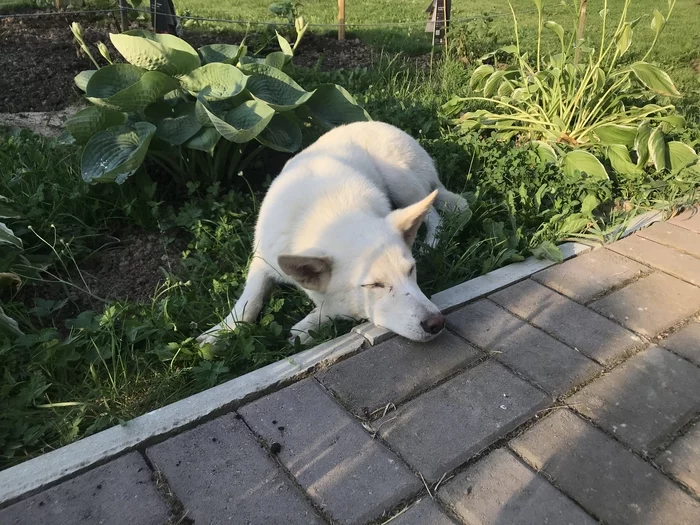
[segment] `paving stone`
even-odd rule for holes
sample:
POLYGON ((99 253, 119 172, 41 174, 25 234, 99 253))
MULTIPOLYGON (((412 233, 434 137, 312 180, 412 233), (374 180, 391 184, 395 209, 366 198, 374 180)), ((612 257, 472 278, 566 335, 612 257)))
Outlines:
POLYGON ((421 482, 387 449, 365 431, 360 424, 333 400, 314 379, 307 379, 263 398, 243 407, 239 411, 253 430, 269 442, 278 442, 281 446, 279 459, 316 503, 340 523, 363 523, 378 516, 422 487, 421 482))
POLYGON ((567 400, 577 411, 587 416, 610 433, 640 452, 650 452, 667 437, 687 423, 700 408, 700 369, 664 349, 654 346, 636 355, 603 377, 591 383, 567 400))
POLYGON ((700 320, 696 319, 672 334, 667 338, 660 342, 661 345, 685 357, 700 366, 700 320))
POLYGON ((533 275, 533 279, 581 303, 585 304, 604 293, 650 271, 650 269, 631 260, 604 249, 599 249, 552 267, 533 275))
POLYGON ((657 463, 668 473, 672 475, 690 488, 696 495, 700 496, 700 422, 696 422, 687 433, 676 440, 671 447, 667 450, 658 458, 657 463))
POLYGON ((561 409, 556 411, 538 423, 521 436, 511 441, 510 446, 534 468, 550 477, 558 488, 571 497, 589 512, 607 523, 619 525, 687 525, 700 522, 700 504, 660 472, 631 452, 624 446, 569 411, 561 409))
POLYGON ((563 394, 592 377, 600 371, 601 367, 580 353, 512 315, 489 300, 481 300, 451 314, 447 318, 448 326, 469 341, 489 352, 495 352, 495 358, 512 367, 539 385, 554 396, 563 394))
POLYGON ((608 249, 644 264, 657 269, 693 284, 700 284, 700 259, 673 249, 642 237, 635 235, 611 244, 608 249))
POLYGON ((636 234, 639 236, 687 253, 700 258, 700 234, 691 231, 667 222, 658 222, 647 228, 641 230, 636 234))
POLYGON ((563 494, 551 485, 542 477, 524 465, 508 449, 498 449, 490 454, 450 481, 439 492, 439 497, 468 525, 539 524, 593 525, 598 523, 563 494))
POLYGON ((655 272, 591 304, 592 309, 612 319, 616 320, 625 326, 648 337, 653 337, 689 317, 700 309, 700 289, 666 274, 655 272))
POLYGON ((700 208, 692 208, 694 209, 689 209, 673 218, 669 222, 673 224, 697 233, 700 233, 700 208))
POLYGON ((495 361, 489 360, 453 378, 432 390, 407 403, 374 424, 383 438, 401 454, 403 458, 428 480, 436 482, 447 472, 462 464, 548 405, 549 400, 545 394, 516 376, 495 361))
POLYGON ((332 367, 327 371, 316 376, 358 415, 384 407, 389 403, 398 404, 414 394, 429 387, 449 374, 458 370, 483 355, 467 343, 452 333, 445 332, 436 339, 428 343, 416 343, 397 337, 363 352, 332 367))
POLYGON ((162 525, 170 516, 169 508, 159 494, 151 478, 152 473, 143 459, 136 451, 119 458, 8 507, 0 511, 0 522, 4 525, 76 525, 81 524, 122 525, 126 522, 130 525, 162 525))
POLYGON ((532 280, 525 280, 489 297, 493 301, 519 316, 524 318, 534 325, 541 328, 590 358, 604 365, 617 361, 643 345, 641 338, 600 315, 532 280))
POLYGON ((433 500, 429 499, 423 499, 414 504, 407 510, 384 524, 388 525, 455 525, 455 522, 445 514, 433 500))
POLYGON ((242 421, 232 414, 228 414, 171 438, 148 449, 147 454, 154 466, 164 473, 171 489, 184 506, 188 517, 196 523, 277 523, 306 525, 323 523, 301 493, 258 443, 242 421))

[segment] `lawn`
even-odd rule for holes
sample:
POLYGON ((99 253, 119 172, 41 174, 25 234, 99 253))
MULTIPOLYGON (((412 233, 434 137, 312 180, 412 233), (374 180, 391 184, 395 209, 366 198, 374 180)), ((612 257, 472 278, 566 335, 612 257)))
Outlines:
MULTIPOLYGON (((0 220, 22 244, 0 229, 0 468, 4 468, 298 352, 301 346, 287 343, 285 332, 312 308, 307 297, 293 289, 278 289, 267 303, 258 323, 242 326, 217 346, 198 347, 193 338, 226 315, 242 290, 257 210, 266 188, 287 156, 265 150, 241 169, 227 170, 219 164, 197 164, 197 169, 178 171, 186 161, 156 163, 157 155, 123 184, 87 185, 81 178, 81 147, 15 130, 0 131, 0 220), (231 176, 217 178, 222 170, 231 176)), ((615 173, 603 150, 592 150, 611 175, 597 178, 567 173, 556 163, 548 162, 520 135, 504 141, 491 132, 457 130, 446 105, 456 96, 474 96, 469 80, 482 55, 514 42, 507 2, 454 2, 454 18, 498 13, 488 22, 454 24, 449 51, 429 55, 429 37, 423 33, 425 1, 348 1, 347 19, 349 23, 418 22, 415 26, 350 29, 348 36, 363 43, 334 49, 319 27, 300 44, 299 61, 309 67, 286 66, 285 71, 307 90, 328 82, 343 86, 374 119, 392 123, 417 137, 436 161, 445 185, 464 194, 473 208, 469 220, 447 220, 437 249, 421 251, 418 260, 419 282, 428 295, 536 253, 556 257, 552 244, 580 235, 601 240, 632 215, 651 208, 667 210, 698 201, 699 171, 652 168, 615 173), (324 59, 351 49, 361 54, 362 68, 342 70, 307 61, 312 46, 329 49, 324 59)), ((699 60, 700 8, 694 0, 680 0, 650 60, 665 67, 684 96, 673 100, 686 122, 685 128, 668 129, 666 139, 700 149, 699 60)), ((188 0, 177 3, 178 12, 205 17, 274 21, 266 2, 241 1, 230 3, 188 0)), ((513 4, 519 16, 522 49, 536 51, 537 17, 533 2, 518 0, 513 4)), ((243 34, 222 32, 229 24, 188 24, 185 39, 238 42, 243 34)), ((307 0, 303 15, 313 24, 333 24, 336 14, 334 1, 307 0)), ((636 27, 627 62, 640 59, 653 34, 647 17, 636 27)), ((596 43, 600 37, 602 0, 589 2, 586 35, 596 43)), ((554 19, 569 29, 571 16, 565 5, 545 1, 545 20, 554 19)), ((665 11, 667 2, 633 1, 632 16, 649 15, 655 6, 665 11)), ((253 27, 247 41, 263 47, 275 33, 253 27)), ((322 341, 346 332, 353 324, 340 322, 318 335, 322 341)), ((85 20, 96 28, 85 37, 91 45, 105 36, 94 21, 85 20)), ((488 103, 467 101, 464 110, 494 108, 488 103)), ((556 36, 546 33, 543 52, 556 48, 556 36)), ((70 76, 91 66, 85 58, 70 76)), ((503 66, 510 58, 501 53, 493 61, 503 66)))

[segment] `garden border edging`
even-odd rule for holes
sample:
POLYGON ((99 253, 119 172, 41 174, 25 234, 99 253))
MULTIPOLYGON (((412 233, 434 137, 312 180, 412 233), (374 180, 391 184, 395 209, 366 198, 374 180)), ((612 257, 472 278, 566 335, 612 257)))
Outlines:
MULTIPOLYGON (((0 471, 0 508, 113 459, 124 453, 166 438, 175 433, 232 410, 245 403, 304 378, 318 369, 327 367, 368 347, 379 344, 394 336, 392 332, 368 322, 353 328, 351 332, 214 387, 135 418, 122 425, 115 426, 7 469, 0 471)), ((511 264, 434 294, 430 299, 444 312, 449 312, 469 302, 497 291, 556 264, 552 261, 530 257, 521 262, 511 264)), ((648 212, 635 217, 619 237, 624 237, 663 218, 660 212, 648 212)), ((559 245, 564 261, 595 249, 595 246, 574 242, 559 245)))

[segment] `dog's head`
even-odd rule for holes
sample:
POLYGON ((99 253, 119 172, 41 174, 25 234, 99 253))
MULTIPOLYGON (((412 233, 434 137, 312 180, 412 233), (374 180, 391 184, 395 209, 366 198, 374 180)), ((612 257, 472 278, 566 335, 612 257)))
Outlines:
POLYGON ((298 255, 281 255, 278 259, 280 268, 306 290, 310 297, 330 315, 344 315, 356 318, 365 318, 413 341, 429 341, 443 330, 445 321, 438 308, 422 293, 417 284, 416 266, 411 251, 419 227, 434 202, 436 191, 420 202, 394 211, 384 218, 366 218, 333 225, 318 243, 323 249, 314 250, 298 255))

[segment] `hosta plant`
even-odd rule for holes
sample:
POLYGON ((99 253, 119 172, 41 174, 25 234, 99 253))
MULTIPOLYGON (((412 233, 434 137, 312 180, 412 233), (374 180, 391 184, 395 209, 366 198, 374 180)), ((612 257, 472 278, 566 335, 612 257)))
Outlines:
POLYGON ((278 38, 281 49, 262 58, 247 56, 246 45, 212 44, 195 50, 187 42, 171 35, 135 30, 110 36, 111 42, 126 61, 80 73, 74 80, 91 104, 66 122, 66 128, 75 141, 85 145, 82 157, 82 177, 88 182, 122 182, 137 171, 147 157, 159 163, 180 182, 188 177, 207 176, 216 180, 233 175, 265 147, 281 152, 293 153, 302 146, 302 132, 311 129, 327 129, 343 123, 369 119, 368 115, 342 87, 327 83, 309 91, 301 87, 283 70, 293 56, 292 47, 283 37, 278 38))
POLYGON ((538 14, 536 53, 533 57, 521 49, 517 18, 513 10, 515 44, 499 49, 513 57, 513 64, 502 69, 484 63, 471 74, 470 87, 481 94, 477 96, 453 99, 444 107, 450 115, 461 115, 456 121, 463 130, 491 129, 503 139, 536 140, 542 157, 560 163, 566 175, 579 170, 592 177, 608 178, 608 172, 597 157, 606 159, 614 171, 626 175, 639 175, 649 165, 655 169, 679 172, 690 166, 697 168, 698 157, 692 148, 680 142, 667 140, 667 133, 684 126, 684 119, 667 100, 680 95, 669 74, 647 61, 677 1, 669 0, 666 15, 655 9, 650 23, 655 36, 639 61, 627 60, 635 28, 642 19, 628 20, 629 0, 623 2, 621 15, 611 33, 607 0, 601 13, 602 29, 600 39, 593 43, 579 37, 583 28, 581 0, 574 2, 578 15, 569 34, 555 21, 542 22, 542 0, 534 0, 538 14), (559 42, 557 52, 541 57, 542 35, 545 30, 553 32, 559 42), (476 102, 490 103, 495 109, 464 112, 465 106, 476 102))

